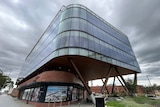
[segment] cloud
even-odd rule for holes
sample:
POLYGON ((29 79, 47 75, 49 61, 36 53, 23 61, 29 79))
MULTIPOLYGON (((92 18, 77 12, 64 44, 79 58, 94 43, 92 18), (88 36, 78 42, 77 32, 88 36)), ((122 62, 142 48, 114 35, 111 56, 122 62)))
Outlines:
POLYGON ((72 1, 70 0, 59 0, 55 1, 49 0, 28 0, 24 1, 18 0, 9 0, 0 2, 0 48, 0 67, 8 74, 12 68, 12 77, 15 78, 20 71, 26 57, 40 37, 51 21, 57 13, 62 6, 75 3, 82 4, 84 5, 123 32, 128 36, 132 46, 141 68, 143 74, 139 74, 139 81, 146 80, 144 76, 149 75, 155 76, 159 74, 160 70, 158 66, 160 66, 160 54, 159 56, 160 50, 160 29, 159 31, 160 25, 160 13, 159 15, 160 8, 159 3, 160 5, 160 0, 149 1, 151 0, 140 0, 142 1, 136 0, 132 1, 132 0, 125 1, 119 0, 101 0, 103 1, 95 0, 96 1, 88 0, 89 1, 83 0, 72 1))
POLYGON ((118 7, 117 8, 115 16, 118 18, 116 22, 118 22, 117 24, 118 28, 127 34, 135 52, 137 56, 141 63, 153 62, 158 61, 160 60, 159 54, 160 50, 157 49, 160 48, 160 42, 158 42, 160 39, 160 35, 159 37, 160 32, 159 27, 160 29, 160 16, 158 12, 159 10, 160 12, 160 6, 159 8, 160 1, 156 0, 154 2, 150 2, 149 0, 145 1, 144 0, 140 1, 132 1, 122 2, 120 6, 118 7))

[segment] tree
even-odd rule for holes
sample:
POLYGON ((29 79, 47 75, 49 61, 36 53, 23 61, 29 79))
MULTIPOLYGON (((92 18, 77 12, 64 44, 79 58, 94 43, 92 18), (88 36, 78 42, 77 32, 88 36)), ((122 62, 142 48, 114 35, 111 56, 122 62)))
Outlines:
POLYGON ((134 84, 134 82, 130 79, 129 78, 126 82, 126 86, 129 92, 130 97, 131 96, 135 95, 136 92, 137 94, 136 84, 134 84))
POLYGON ((15 83, 11 80, 11 78, 5 75, 4 76, 2 70, 0 70, 0 91, 3 87, 4 89, 7 85, 9 88, 13 88, 13 84, 15 83))
POLYGON ((23 80, 24 78, 21 77, 17 79, 15 85, 17 85, 17 88, 19 83, 19 82, 23 80))
POLYGON ((0 73, 0 91, 1 89, 4 85, 6 80, 6 77, 2 74, 4 73, 0 73))

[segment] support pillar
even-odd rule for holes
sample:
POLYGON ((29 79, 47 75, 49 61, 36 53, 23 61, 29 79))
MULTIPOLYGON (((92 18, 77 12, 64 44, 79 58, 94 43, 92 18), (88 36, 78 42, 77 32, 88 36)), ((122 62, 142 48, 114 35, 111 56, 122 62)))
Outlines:
POLYGON ((90 96, 92 94, 91 89, 90 91, 89 87, 81 74, 75 64, 71 59, 69 59, 70 63, 71 63, 75 70, 82 82, 88 93, 90 96))
POLYGON ((112 95, 114 93, 114 89, 115 83, 115 75, 114 78, 112 88, 112 95))
POLYGON ((128 96, 128 89, 125 87, 117 75, 117 78, 123 87, 125 91, 125 92, 128 96))
POLYGON ((133 83, 136 89, 136 94, 138 92, 137 87, 137 73, 135 73, 134 79, 134 83, 133 83))
POLYGON ((108 71, 106 76, 105 79, 105 80, 101 89, 100 93, 103 93, 104 92, 104 88, 105 88, 108 81, 108 79, 110 75, 112 68, 110 65, 109 71, 108 71))
POLYGON ((120 82, 126 91, 127 96, 128 95, 128 91, 129 92, 126 86, 126 83, 124 79, 116 67, 114 67, 115 70, 120 77, 122 81, 124 82, 122 83, 119 78, 118 79, 118 75, 117 78, 120 82), (125 84, 123 86, 123 83, 125 84))
MULTIPOLYGON (((105 86, 105 88, 108 94, 110 94, 108 88, 107 90, 107 86, 105 86)), ((103 83, 104 85, 104 83, 103 79, 101 79, 103 83)))
POLYGON ((135 73, 134 80, 134 85, 138 86, 137 85, 137 73, 135 73))

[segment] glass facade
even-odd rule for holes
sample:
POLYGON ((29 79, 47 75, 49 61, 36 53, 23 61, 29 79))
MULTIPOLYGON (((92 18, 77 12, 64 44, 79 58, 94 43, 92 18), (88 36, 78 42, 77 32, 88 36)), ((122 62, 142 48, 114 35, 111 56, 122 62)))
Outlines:
POLYGON ((39 40, 26 59, 26 62, 20 74, 21 77, 25 77, 35 71, 40 67, 52 59, 60 56, 69 55, 78 55, 87 57, 102 61, 108 63, 132 70, 136 72, 140 72, 139 66, 136 59, 128 39, 127 36, 122 33, 103 19, 98 16, 86 7, 79 5, 69 5, 62 10, 54 20, 54 22, 50 24, 50 26, 39 40))

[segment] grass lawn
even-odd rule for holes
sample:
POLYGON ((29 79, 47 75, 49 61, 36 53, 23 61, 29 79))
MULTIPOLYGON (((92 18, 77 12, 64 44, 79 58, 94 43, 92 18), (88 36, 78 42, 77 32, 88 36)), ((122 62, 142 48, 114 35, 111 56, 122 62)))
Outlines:
POLYGON ((160 107, 160 100, 153 100, 149 98, 141 96, 137 96, 139 97, 127 97, 125 98, 121 101, 110 101, 106 103, 107 106, 120 107, 160 107))

